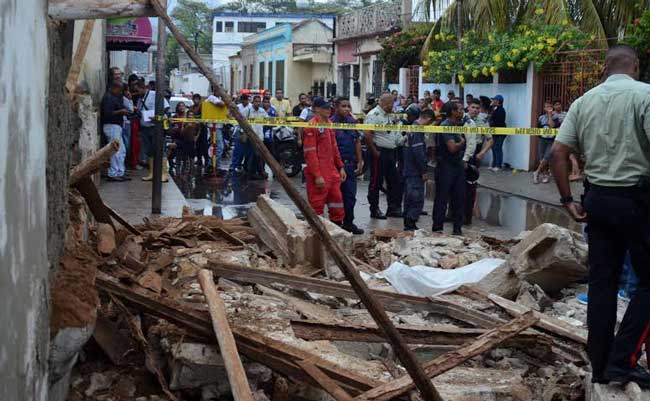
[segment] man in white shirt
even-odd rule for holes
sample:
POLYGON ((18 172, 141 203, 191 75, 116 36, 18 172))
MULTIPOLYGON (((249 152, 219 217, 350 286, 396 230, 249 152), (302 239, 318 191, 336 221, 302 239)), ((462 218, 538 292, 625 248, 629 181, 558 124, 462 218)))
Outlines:
MULTIPOLYGON (((251 150, 250 156, 245 163, 247 167, 246 169, 252 180, 257 180, 266 179, 267 175, 264 170, 264 162, 258 150, 251 150)), ((248 119, 266 118, 268 115, 264 108, 261 105, 261 97, 257 95, 253 97, 252 105, 244 116, 248 119)), ((259 139, 263 141, 264 137, 263 129, 263 125, 259 124, 252 124, 252 128, 257 135, 259 139)))
MULTIPOLYGON (((140 128, 141 148, 141 162, 148 162, 149 166, 149 174, 141 179, 144 181, 151 181, 153 178, 154 128, 155 106, 156 92, 145 87, 143 83, 138 82, 137 86, 140 96, 137 107, 141 114, 140 128)), ((168 100, 164 99, 164 108, 170 108, 168 100)), ((163 160, 163 168, 167 161, 163 160)))

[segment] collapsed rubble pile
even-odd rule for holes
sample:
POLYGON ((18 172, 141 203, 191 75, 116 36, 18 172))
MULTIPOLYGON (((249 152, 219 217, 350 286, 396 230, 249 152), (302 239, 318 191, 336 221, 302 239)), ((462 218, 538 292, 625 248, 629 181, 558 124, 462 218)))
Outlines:
MULTIPOLYGON (((217 345, 204 291, 196 277, 207 268, 214 276, 248 381, 256 399, 287 400, 384 400, 403 397, 418 399, 415 388, 373 320, 339 272, 307 225, 284 207, 263 196, 245 219, 221 220, 184 211, 182 218, 153 218, 136 227, 99 223, 86 232, 87 215, 80 196, 72 196, 66 255, 56 279, 52 317, 52 347, 62 351, 53 355, 62 389, 70 388, 68 400, 232 400, 227 359, 217 345)), ((397 261, 451 270, 487 258, 503 258, 507 260, 477 285, 459 287, 455 292, 430 298, 396 293, 387 282, 373 279, 368 284, 424 367, 445 400, 580 400, 584 397, 586 331, 582 328, 543 312, 557 308, 549 296, 556 296, 545 277, 570 267, 577 272, 584 269, 581 238, 572 236, 571 253, 565 253, 565 230, 546 224, 528 235, 507 254, 508 245, 488 238, 474 240, 417 234, 413 238, 392 230, 378 230, 373 237, 357 243, 335 225, 326 225, 333 237, 344 247, 361 271, 371 275, 397 261)), ((567 285, 582 275, 576 273, 565 278, 567 285)))

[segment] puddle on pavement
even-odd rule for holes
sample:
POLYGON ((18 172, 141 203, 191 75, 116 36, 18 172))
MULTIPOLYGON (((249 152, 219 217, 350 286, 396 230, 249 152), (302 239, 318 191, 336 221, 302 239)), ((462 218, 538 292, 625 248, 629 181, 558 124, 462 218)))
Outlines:
MULTIPOLYGON (((226 219, 246 216, 248 210, 254 203, 259 195, 265 194, 283 203, 290 203, 279 184, 274 181, 250 181, 238 176, 229 176, 224 173, 224 178, 214 181, 201 176, 180 175, 173 178, 192 209, 201 214, 208 215, 213 215, 226 219)), ((476 216, 488 225, 501 228, 516 236, 522 231, 531 230, 543 223, 552 223, 582 233, 582 225, 573 221, 561 208, 479 187, 476 216)), ((357 198, 361 200, 366 198, 367 185, 360 184, 357 198)), ((427 194, 428 199, 432 201, 432 194, 427 194)), ((357 223, 365 226, 364 220, 357 223)), ((429 203, 424 207, 429 208, 429 203)))
POLYGON ((543 223, 552 223, 572 230, 578 232, 582 233, 582 224, 574 222, 562 208, 514 196, 503 194, 483 188, 479 188, 477 205, 480 219, 492 226, 496 226, 501 227, 516 235, 522 231, 531 230, 543 223))

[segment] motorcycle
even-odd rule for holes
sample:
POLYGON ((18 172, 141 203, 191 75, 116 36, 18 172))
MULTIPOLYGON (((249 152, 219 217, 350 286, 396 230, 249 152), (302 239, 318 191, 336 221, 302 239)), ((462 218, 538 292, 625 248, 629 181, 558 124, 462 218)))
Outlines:
POLYGON ((302 171, 302 151, 298 143, 297 135, 292 128, 284 126, 272 127, 271 134, 273 139, 271 151, 274 157, 283 168, 286 174, 290 177, 294 177, 302 171))

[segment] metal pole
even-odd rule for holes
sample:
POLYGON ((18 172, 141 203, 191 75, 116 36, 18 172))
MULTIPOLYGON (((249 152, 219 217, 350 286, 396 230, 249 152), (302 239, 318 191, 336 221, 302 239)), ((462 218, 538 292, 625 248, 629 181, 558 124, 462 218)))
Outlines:
MULTIPOLYGON (((456 0, 457 12, 457 35, 458 33, 457 41, 458 49, 462 52, 463 47, 462 43, 462 39, 464 31, 464 17, 462 12, 463 4, 463 0, 456 0)), ((459 95, 461 102, 465 102, 464 88, 461 82, 459 82, 459 95)), ((463 66, 461 61, 459 67, 459 71, 463 72, 463 66)))
MULTIPOLYGON (((154 142, 154 159, 152 189, 152 214, 161 214, 162 192, 163 151, 164 137, 164 132, 163 121, 159 119, 155 121, 154 142)), ((156 74, 156 83, 155 112, 156 116, 162 116, 164 113, 164 95, 166 87, 165 82, 165 67, 166 61, 165 57, 166 41, 166 27, 161 18, 158 18, 158 32, 157 51, 156 74)), ((166 8, 166 0, 162 2, 164 8, 166 8)))

